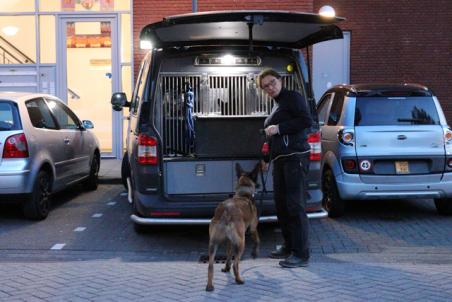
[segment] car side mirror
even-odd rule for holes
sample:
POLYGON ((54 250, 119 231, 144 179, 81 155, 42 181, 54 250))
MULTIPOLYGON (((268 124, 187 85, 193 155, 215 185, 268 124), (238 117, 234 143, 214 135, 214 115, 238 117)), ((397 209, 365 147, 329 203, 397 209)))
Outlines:
POLYGON ((89 120, 84 120, 83 119, 82 124, 85 129, 92 129, 94 128, 94 124, 89 120))
POLYGON ((121 111, 123 108, 124 107, 130 107, 130 103, 127 101, 127 97, 125 93, 123 92, 117 92, 113 94, 111 98, 111 102, 113 110, 117 111, 121 111))

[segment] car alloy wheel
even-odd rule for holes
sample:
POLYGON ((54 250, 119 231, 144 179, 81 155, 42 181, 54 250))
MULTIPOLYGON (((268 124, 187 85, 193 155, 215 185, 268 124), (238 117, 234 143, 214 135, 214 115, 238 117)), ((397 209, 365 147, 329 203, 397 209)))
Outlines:
POLYGON ((322 204, 325 209, 328 213, 329 217, 333 218, 343 216, 345 209, 345 205, 344 201, 340 198, 337 187, 334 175, 331 170, 327 170, 324 172, 322 185, 324 194, 323 197, 322 204))
POLYGON ((34 184, 33 191, 30 196, 26 201, 23 208, 24 214, 27 218, 38 220, 45 219, 48 215, 50 208, 50 202, 49 198, 50 188, 50 177, 47 171, 41 170, 38 174, 34 184))

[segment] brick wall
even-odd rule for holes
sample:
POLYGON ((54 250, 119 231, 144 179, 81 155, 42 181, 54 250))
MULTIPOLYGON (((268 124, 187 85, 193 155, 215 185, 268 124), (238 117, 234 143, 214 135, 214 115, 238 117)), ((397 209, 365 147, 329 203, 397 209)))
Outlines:
MULTIPOLYGON (((161 21, 163 17, 167 16, 192 12, 192 0, 167 0, 163 1, 147 0, 133 0, 134 24, 133 23, 134 47, 134 67, 135 77, 137 76, 139 65, 145 53, 145 51, 139 49, 139 33, 144 26, 150 23, 161 21)), ((258 0, 198 0, 197 3, 199 12, 205 11, 222 10, 255 9, 263 9, 286 10, 312 12, 313 0, 284 0, 280 1, 258 0)))
POLYGON ((432 89, 439 98, 450 124, 452 124, 452 24, 452 0, 437 0, 433 1, 419 0, 338 0, 333 1, 325 0, 314 0, 314 11, 318 11, 321 6, 333 3, 337 15, 344 17, 348 20, 339 24, 343 30, 351 30, 351 51, 350 78, 352 83, 367 82, 413 82, 423 84, 432 89))
MULTIPOLYGON (((342 29, 351 31, 351 49, 350 78, 352 83, 367 82, 413 82, 423 84, 433 89, 440 100, 448 119, 452 123, 452 41, 450 30, 452 26, 452 0, 337 0, 301 0, 297 1, 243 0, 198 0, 198 11, 245 9, 270 9, 315 12, 323 5, 333 5, 338 15, 348 19, 340 24, 342 29)), ((134 53, 135 75, 138 70, 138 66, 144 54, 139 48, 138 36, 141 29, 146 24, 159 21, 165 16, 192 12, 192 0, 171 0, 165 1, 143 0, 133 0, 134 16, 134 53)))

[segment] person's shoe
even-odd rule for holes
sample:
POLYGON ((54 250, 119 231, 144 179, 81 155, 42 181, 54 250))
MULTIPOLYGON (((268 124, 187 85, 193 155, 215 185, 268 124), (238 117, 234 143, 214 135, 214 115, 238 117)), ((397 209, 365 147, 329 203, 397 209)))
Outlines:
POLYGON ((275 259, 284 259, 290 256, 291 252, 290 250, 286 249, 287 248, 283 245, 279 245, 281 246, 277 246, 275 250, 274 250, 270 253, 269 257, 275 259))
POLYGON ((279 265, 286 268, 291 268, 304 267, 308 266, 308 260, 305 260, 296 256, 292 254, 287 258, 286 259, 279 262, 279 265))

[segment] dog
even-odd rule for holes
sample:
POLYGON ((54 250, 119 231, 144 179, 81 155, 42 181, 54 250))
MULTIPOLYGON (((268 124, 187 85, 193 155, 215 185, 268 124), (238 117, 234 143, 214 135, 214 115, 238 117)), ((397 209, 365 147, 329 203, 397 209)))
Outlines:
POLYGON ((237 163, 235 168, 238 180, 234 196, 224 201, 218 205, 209 226, 209 239, 208 254, 209 258, 208 273, 208 278, 206 291, 213 291, 213 266, 216 252, 220 244, 227 241, 226 253, 227 259, 222 272, 229 272, 231 267, 232 253, 234 256, 233 268, 236 284, 243 284, 244 282, 240 275, 239 268, 239 262, 245 247, 245 233, 248 228, 254 243, 251 254, 253 258, 257 258, 260 240, 257 229, 258 221, 257 208, 253 197, 256 190, 257 177, 260 170, 260 164, 258 163, 252 172, 246 172, 242 170, 241 166, 237 163))

